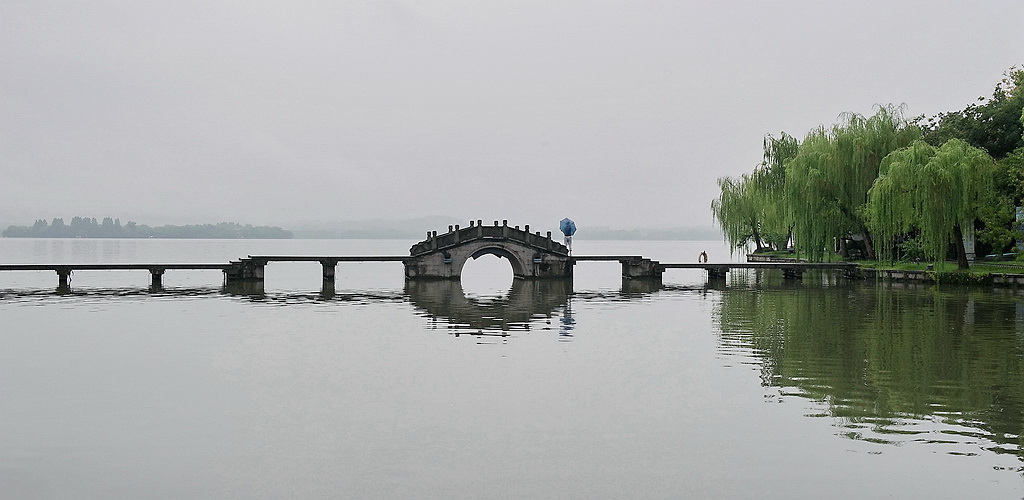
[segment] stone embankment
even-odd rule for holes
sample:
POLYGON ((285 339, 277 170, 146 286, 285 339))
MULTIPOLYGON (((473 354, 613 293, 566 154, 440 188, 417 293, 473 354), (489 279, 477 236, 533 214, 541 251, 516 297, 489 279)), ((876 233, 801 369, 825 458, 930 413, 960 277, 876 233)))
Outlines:
MULTIPOLYGON (((878 269, 860 267, 857 272, 858 276, 864 279, 870 279, 901 282, 947 283, 958 284, 973 284, 1017 287, 1024 286, 1024 267, 1020 273, 979 273, 969 274, 953 272, 938 272, 927 270, 912 270, 878 269)), ((747 262, 807 262, 806 259, 791 258, 769 255, 747 254, 747 262)))

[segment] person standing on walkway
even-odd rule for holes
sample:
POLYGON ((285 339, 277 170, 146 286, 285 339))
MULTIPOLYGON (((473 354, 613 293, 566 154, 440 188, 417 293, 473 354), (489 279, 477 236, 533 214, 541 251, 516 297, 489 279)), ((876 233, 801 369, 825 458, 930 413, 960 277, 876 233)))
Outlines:
POLYGON ((572 250, 572 238, 576 230, 576 225, 570 218, 564 218, 559 222, 559 227, 564 236, 564 243, 571 255, 572 250))

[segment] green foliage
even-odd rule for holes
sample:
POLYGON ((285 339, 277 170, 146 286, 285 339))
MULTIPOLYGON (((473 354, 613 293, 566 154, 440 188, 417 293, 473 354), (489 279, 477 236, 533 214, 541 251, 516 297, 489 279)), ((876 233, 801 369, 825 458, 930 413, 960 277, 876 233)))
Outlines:
POLYGON ((902 261, 919 262, 925 259, 926 257, 924 246, 920 238, 915 236, 916 237, 907 238, 897 244, 896 246, 898 254, 897 257, 902 261))
POLYGON ((1024 147, 1020 147, 1011 152, 997 163, 995 175, 995 187, 998 192, 1008 197, 1008 202, 1014 206, 1020 206, 1024 205, 1024 147))
MULTIPOLYGON (((961 111, 940 114, 927 120, 920 116, 913 124, 903 118, 901 109, 891 106, 879 107, 871 117, 847 113, 839 124, 810 131, 801 143, 784 133, 779 138, 765 137, 763 162, 749 175, 718 181, 724 192, 711 206, 731 245, 739 247, 753 241, 758 248, 782 248, 791 238, 799 254, 819 261, 837 249, 848 259, 847 242, 856 239, 864 248, 866 258, 875 258, 877 253, 892 260, 897 243, 918 236, 924 252, 935 259, 944 254, 951 240, 949 234, 976 228, 979 245, 1000 253, 1023 236, 1014 227, 1014 207, 1024 205, 1024 70, 1013 68, 1007 71, 990 98, 983 98, 961 111), (891 159, 896 167, 887 181, 879 179, 884 157, 921 139, 925 141, 891 159), (921 204, 926 192, 937 210, 931 210, 921 204), (872 209, 867 207, 869 191, 878 191, 872 209), (999 160, 993 177, 989 175, 993 157, 999 160), (913 190, 919 197, 906 196, 913 190)), ((916 249, 904 245, 901 254, 916 257, 916 249)), ((963 256, 962 243, 958 245, 958 255, 963 256)))
POLYGON ((755 251, 784 248, 789 238, 792 226, 784 202, 785 169, 783 163, 795 154, 798 144, 793 137, 784 133, 778 138, 767 136, 764 142, 764 162, 749 175, 745 174, 736 179, 725 177, 718 180, 722 195, 712 202, 712 213, 721 226, 727 241, 732 249, 744 247, 751 243, 755 244, 755 251))
POLYGON ((1024 129, 1024 70, 1014 66, 1004 73, 1004 77, 996 85, 991 97, 980 97, 977 102, 960 111, 942 113, 928 119, 919 119, 925 130, 925 140, 936 146, 952 138, 959 138, 974 146, 985 150, 998 161, 995 176, 995 190, 998 196, 987 206, 982 208, 979 218, 984 224, 978 232, 978 240, 993 252, 1000 253, 1010 248, 1015 241, 1023 237, 1015 228, 1013 207, 1024 205, 1024 129))
POLYGON ((985 253, 1004 253, 1010 250, 1016 241, 1022 237, 1021 232, 1014 228, 1015 212, 1014 207, 1008 196, 1000 195, 997 188, 996 193, 992 197, 991 201, 983 204, 979 207, 978 218, 982 223, 982 227, 976 231, 977 238, 983 247, 989 251, 985 253))
MULTIPOLYGON (((922 141, 916 141, 909 146, 895 151, 885 158, 885 164, 881 167, 882 173, 876 180, 869 192, 870 203, 864 207, 863 211, 869 226, 875 233, 879 249, 878 256, 890 260, 896 259, 893 253, 895 239, 899 236, 910 233, 919 223, 920 202, 915 198, 920 169, 935 155, 935 148, 922 141)), ((921 242, 921 238, 916 239, 921 242)))
POLYGON ((863 211, 872 230, 876 233, 884 255, 892 260, 893 241, 899 236, 914 230, 919 232, 925 254, 937 261, 945 259, 948 247, 958 229, 973 223, 983 205, 990 203, 994 194, 992 181, 993 161, 985 152, 958 139, 952 139, 937 149, 920 140, 887 156, 883 164, 881 173, 869 192, 870 202, 863 211))
POLYGON ((810 132, 800 145, 798 153, 786 164, 785 198, 794 224, 795 243, 799 251, 814 259, 819 259, 830 251, 834 242, 851 234, 862 234, 870 244, 870 238, 860 212, 867 199, 867 193, 877 177, 882 159, 891 152, 909 144, 920 136, 920 130, 906 122, 897 107, 878 107, 875 115, 867 117, 855 114, 846 115, 844 123, 835 125, 830 128, 820 127, 810 132))
POLYGON ((1015 227, 1015 212, 1014 207, 1024 205, 1024 146, 1015 150, 996 163, 993 179, 994 188, 996 195, 991 202, 982 206, 978 218, 983 222, 983 226, 978 232, 978 240, 989 248, 991 253, 1003 253, 1012 248, 1014 242, 1021 239, 1023 235, 1015 227))
POLYGON ((988 152, 993 158, 1001 159, 1014 150, 1024 146, 1024 70, 1014 67, 1004 72, 1004 78, 997 84, 990 98, 979 97, 978 102, 970 105, 960 111, 955 111, 939 114, 927 119, 921 117, 917 119, 925 131, 924 139, 934 146, 938 146, 953 138, 961 139, 988 152))
POLYGON ((990 273, 986 272, 979 273, 960 270, 954 271, 929 271, 928 275, 936 284, 955 285, 982 285, 991 284, 993 279, 990 273))
POLYGON ((799 142, 793 137, 783 132, 779 137, 766 136, 763 143, 763 163, 754 171, 754 182, 763 206, 761 211, 762 235, 772 248, 781 249, 786 247, 792 233, 793 221, 787 206, 785 196, 786 169, 784 165, 798 153, 799 142))
POLYGON ((758 239, 758 202, 749 186, 749 176, 744 175, 737 179, 725 177, 717 179, 722 194, 716 199, 712 201, 712 212, 722 229, 725 237, 731 248, 737 248, 744 247, 749 243, 758 239))

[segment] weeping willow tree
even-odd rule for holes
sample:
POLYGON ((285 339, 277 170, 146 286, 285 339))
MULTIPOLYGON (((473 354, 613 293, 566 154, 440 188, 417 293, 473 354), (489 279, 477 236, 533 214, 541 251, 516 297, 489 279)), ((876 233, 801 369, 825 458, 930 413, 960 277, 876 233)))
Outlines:
POLYGON ((718 180, 722 195, 712 202, 712 212, 721 227, 732 250, 753 243, 756 251, 783 248, 789 240, 792 226, 785 209, 783 191, 785 183, 784 162, 794 155, 798 144, 794 138, 784 133, 778 138, 767 136, 764 142, 764 161, 750 174, 745 174, 737 178, 723 177, 718 180))
POLYGON ((721 191, 720 197, 712 201, 711 207, 713 215, 722 229, 725 237, 730 246, 730 250, 746 246, 749 242, 754 242, 757 251, 763 248, 763 241, 760 235, 760 201, 754 192, 749 175, 743 174, 738 178, 722 177, 717 180, 721 191))
POLYGON ((926 255, 937 261, 945 260, 950 243, 956 246, 959 268, 968 268, 968 263, 963 242, 963 230, 971 229, 983 205, 991 203, 995 194, 993 184, 994 161, 987 153, 959 139, 951 139, 937 149, 921 141, 916 141, 909 146, 893 152, 883 162, 880 175, 869 192, 869 200, 863 211, 873 231, 877 233, 887 256, 892 259, 892 247, 895 237, 918 230, 926 255))
POLYGON ((921 135, 920 129, 906 121, 897 107, 878 107, 874 116, 866 117, 856 114, 843 115, 844 122, 828 128, 822 127, 812 130, 800 144, 796 155, 786 163, 785 203, 792 221, 795 244, 798 250, 816 260, 830 254, 836 242, 840 245, 839 251, 847 257, 845 241, 853 235, 862 236, 868 258, 874 258, 874 247, 871 235, 861 214, 861 207, 867 202, 867 193, 877 177, 882 159, 895 150, 908 145, 921 135))
POLYGON ((923 167, 935 154, 935 148, 922 141, 916 141, 910 145, 893 152, 883 160, 879 176, 869 191, 869 201, 864 208, 864 214, 870 227, 877 237, 880 257, 890 260, 894 260, 895 241, 898 236, 911 234, 919 223, 918 215, 921 209, 919 200, 911 194, 919 180, 916 176, 923 167))
POLYGON ((762 222, 763 232, 775 243, 778 249, 787 245, 792 236, 793 220, 787 207, 785 195, 786 170, 785 164, 796 155, 799 148, 799 142, 793 137, 783 132, 779 137, 766 136, 763 143, 763 162, 754 172, 755 181, 760 191, 762 204, 762 222))

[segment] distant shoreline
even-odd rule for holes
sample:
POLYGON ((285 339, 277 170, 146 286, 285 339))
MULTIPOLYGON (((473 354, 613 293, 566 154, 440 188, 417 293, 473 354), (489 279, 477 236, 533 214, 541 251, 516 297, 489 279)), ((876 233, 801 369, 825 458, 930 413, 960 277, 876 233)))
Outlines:
POLYGON ((68 225, 62 218, 54 218, 51 224, 42 219, 38 220, 31 226, 10 225, 0 235, 9 238, 81 238, 166 239, 290 239, 294 237, 292 233, 279 227, 243 225, 231 222, 210 224, 175 226, 169 225, 154 227, 138 224, 132 221, 122 225, 119 219, 105 218, 99 223, 96 218, 74 217, 68 225))

